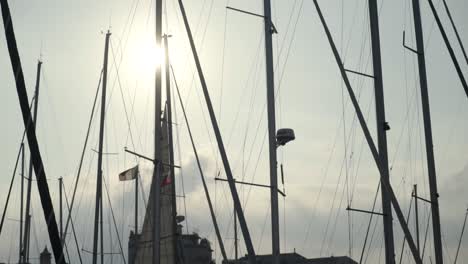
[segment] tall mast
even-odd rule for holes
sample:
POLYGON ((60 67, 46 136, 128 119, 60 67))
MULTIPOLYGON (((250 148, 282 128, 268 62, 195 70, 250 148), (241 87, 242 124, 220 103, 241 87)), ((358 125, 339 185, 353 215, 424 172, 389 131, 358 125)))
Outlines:
MULTIPOLYGON (((31 223, 31 215, 26 215, 26 219, 25 224, 26 222, 24 234, 27 240, 29 241, 30 237, 31 223)), ((23 258, 25 259, 29 259, 29 250, 30 246, 29 243, 23 245, 24 249, 23 250, 23 258)), ((23 264, 30 263, 28 262, 23 262, 23 264)))
POLYGON ((176 197, 175 172, 173 164, 174 164, 174 155, 173 140, 172 117, 171 87, 170 80, 170 69, 169 52, 168 39, 170 36, 165 34, 163 37, 164 38, 165 56, 165 71, 166 93, 166 101, 167 121, 168 133, 169 155, 170 172, 172 199, 171 198, 172 212, 172 218, 173 226, 172 234, 174 237, 173 241, 174 255, 174 263, 176 263, 178 234, 177 233, 177 225, 176 220, 177 212, 176 197))
POLYGON ((135 235, 139 234, 138 233, 138 193, 139 175, 139 168, 137 174, 137 175, 135 179, 135 220, 134 218, 135 224, 135 235))
POLYGON ((416 40, 420 82, 421 98, 423 116, 424 126, 425 140, 427 161, 430 193, 432 220, 434 242, 435 258, 436 264, 443 264, 443 256, 440 223, 440 217, 438 200, 437 181, 436 176, 435 161, 433 149, 433 141, 430 110, 427 83, 427 78, 424 48, 424 44, 420 9, 419 0, 413 0, 413 11, 416 40))
POLYGON ((23 233, 23 224, 24 198, 24 172, 25 160, 24 147, 24 143, 21 143, 21 187, 20 210, 20 223, 19 244, 19 262, 17 263, 21 263, 22 257, 23 243, 22 245, 23 233))
POLYGON ((234 246, 235 256, 235 260, 238 260, 238 237, 237 228, 238 230, 237 223, 237 215, 235 209, 234 210, 234 214, 233 212, 234 218, 234 246))
POLYGON ((267 95, 268 128, 269 150, 270 187, 271 197, 271 216, 272 238, 272 248, 273 264, 279 264, 280 247, 279 230, 279 219, 278 196, 277 165, 277 155, 276 132, 275 107, 275 91, 274 78, 273 55, 272 42, 273 26, 271 18, 271 0, 264 0, 264 19, 265 41, 266 73, 267 95))
MULTIPOLYGON (((101 188, 100 207, 99 209, 100 219, 99 223, 100 227, 98 228, 102 231, 100 233, 99 231, 100 239, 100 263, 103 264, 104 262, 104 234, 103 219, 103 206, 102 191, 102 187, 101 188)), ((101 175, 102 173, 102 168, 101 170, 101 175)), ((102 182, 101 181, 101 186, 102 186, 102 182)), ((102 175, 101 178, 102 180, 102 175)))
MULTIPOLYGON (((161 79, 161 63, 159 60, 156 65, 155 82, 155 109, 154 150, 155 151, 154 156, 155 163, 152 182, 153 198, 153 206, 152 210, 153 212, 152 227, 153 225, 152 248, 153 264, 159 264, 160 262, 160 207, 160 195, 161 197, 160 183, 162 170, 161 143, 161 135, 162 137, 161 128, 161 90, 162 86, 161 79)), ((155 3, 156 7, 155 20, 155 26, 156 52, 160 53, 161 48, 162 30, 162 0, 156 0, 155 3)), ((161 54, 157 54, 158 58, 161 54)))
POLYGON ((59 179, 59 226, 60 238, 63 244, 63 207, 62 196, 63 186, 62 181, 63 183, 63 179, 61 176, 59 179))
POLYGON ((415 183, 414 188, 414 193, 415 213, 415 217, 416 235, 416 243, 419 254, 420 254, 420 239, 419 222, 418 203, 418 197, 417 186, 415 183))
MULTIPOLYGON (((390 185, 387 146, 387 141, 386 132, 389 128, 385 116, 385 108, 382 71, 381 54, 380 40, 378 8, 377 0, 369 0, 369 11, 373 61, 374 77, 376 113, 378 144, 378 152, 382 167, 382 179, 388 187, 390 185)), ((385 255, 386 263, 389 264, 395 263, 394 235, 393 234, 391 202, 387 187, 381 190, 382 198, 383 220, 385 242, 385 255)))
MULTIPOLYGON (((109 42, 111 33, 109 31, 106 33, 105 44, 104 58, 103 69, 103 80, 101 102, 100 130, 99 135, 98 163, 97 170, 97 183, 96 192, 95 211, 94 226, 93 249, 93 264, 97 264, 97 256, 99 225, 99 216, 101 213, 100 207, 102 206, 102 162, 103 146, 105 123, 106 95, 107 83, 107 74, 108 54, 109 42)), ((101 234, 103 231, 101 229, 101 234)), ((103 252, 101 252, 102 257, 103 252)))
MULTIPOLYGON (((38 110, 39 95, 40 87, 40 78, 42 62, 40 59, 37 64, 37 69, 35 89, 34 111, 33 116, 33 122, 32 126, 35 131, 36 129, 38 110)), ((30 214, 30 210, 32 181, 33 166, 32 162, 32 158, 30 158, 29 167, 26 198, 26 203, 25 216, 27 219, 30 214)), ((23 263, 29 263, 29 258, 28 260, 29 252, 26 251, 29 250, 29 236, 27 236, 27 233, 24 233, 23 244, 24 249, 23 250, 23 263)), ((27 229, 26 224, 31 224, 27 220, 25 223, 25 230, 27 229)))

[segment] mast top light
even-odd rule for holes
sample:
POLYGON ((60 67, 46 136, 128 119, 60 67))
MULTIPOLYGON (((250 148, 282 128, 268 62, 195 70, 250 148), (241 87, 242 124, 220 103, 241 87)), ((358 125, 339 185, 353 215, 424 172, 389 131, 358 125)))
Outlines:
POLYGON ((289 142, 295 140, 295 134, 293 129, 287 128, 282 128, 277 131, 276 138, 277 142, 277 146, 283 146, 289 142))

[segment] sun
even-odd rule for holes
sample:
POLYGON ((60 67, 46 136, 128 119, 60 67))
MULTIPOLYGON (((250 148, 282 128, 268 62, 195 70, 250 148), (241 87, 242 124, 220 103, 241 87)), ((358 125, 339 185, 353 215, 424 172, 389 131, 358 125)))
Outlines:
POLYGON ((143 67, 148 68, 152 70, 156 70, 156 67, 160 67, 164 64, 165 60, 164 51, 162 47, 158 47, 155 43, 147 43, 141 47, 142 48, 138 50, 139 56, 139 61, 142 65, 143 67))
POLYGON ((152 74, 156 71, 156 67, 163 67, 165 60, 165 55, 163 47, 157 47, 154 38, 148 37, 143 38, 139 38, 134 42, 132 46, 131 57, 130 59, 132 63, 131 64, 135 71, 145 74, 152 74))

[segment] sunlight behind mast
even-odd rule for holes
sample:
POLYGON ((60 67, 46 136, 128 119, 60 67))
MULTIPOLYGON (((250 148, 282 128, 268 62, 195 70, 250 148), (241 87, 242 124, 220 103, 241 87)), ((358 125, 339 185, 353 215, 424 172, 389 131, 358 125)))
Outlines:
POLYGON ((129 54, 130 65, 140 78, 146 78, 150 76, 154 77, 156 67, 164 65, 165 59, 164 51, 163 47, 156 47, 155 43, 154 38, 139 38, 139 40, 135 41, 131 47, 129 54))

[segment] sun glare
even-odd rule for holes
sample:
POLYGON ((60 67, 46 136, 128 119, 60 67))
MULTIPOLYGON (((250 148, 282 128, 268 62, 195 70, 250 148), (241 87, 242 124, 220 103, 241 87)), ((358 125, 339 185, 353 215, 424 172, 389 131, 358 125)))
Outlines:
POLYGON ((158 65, 162 67, 165 61, 164 50, 162 47, 157 47, 153 40, 147 39, 141 41, 134 47, 135 49, 134 53, 135 55, 134 60, 133 58, 135 69, 141 72, 150 72, 154 73, 158 65))
POLYGON ((164 50, 160 47, 158 47, 154 44, 150 44, 145 46, 144 46, 138 51, 140 54, 139 58, 140 62, 145 68, 156 69, 156 67, 162 65, 164 62, 164 50))

